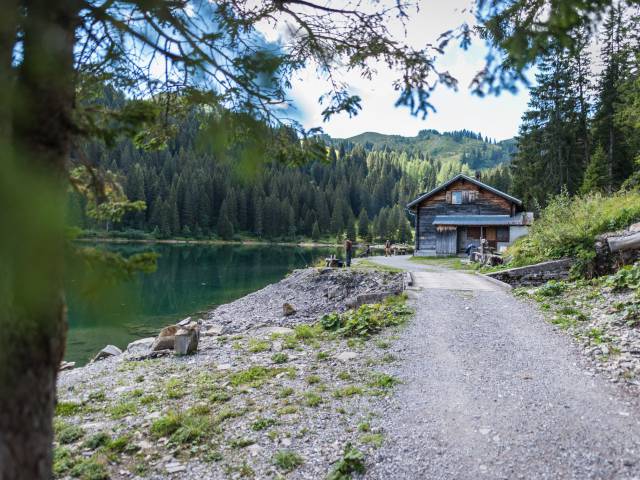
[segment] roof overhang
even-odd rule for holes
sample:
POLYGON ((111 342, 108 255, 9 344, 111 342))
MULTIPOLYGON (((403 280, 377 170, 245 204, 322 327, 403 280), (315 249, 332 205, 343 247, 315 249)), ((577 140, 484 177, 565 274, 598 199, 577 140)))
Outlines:
POLYGON ((533 218, 533 212, 522 212, 514 216, 504 215, 439 215, 434 217, 433 224, 438 225, 467 226, 522 226, 531 225, 533 218))
POLYGON ((407 208, 413 209, 420 203, 433 195, 446 188, 456 181, 461 179, 474 184, 514 203, 520 206, 522 205, 522 201, 488 185, 483 183, 476 179, 463 174, 458 174, 451 179, 432 190, 421 195, 407 205, 407 208))

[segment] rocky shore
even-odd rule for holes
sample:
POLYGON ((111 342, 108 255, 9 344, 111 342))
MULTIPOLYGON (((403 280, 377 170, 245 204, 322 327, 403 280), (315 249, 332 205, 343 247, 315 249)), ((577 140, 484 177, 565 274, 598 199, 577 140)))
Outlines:
POLYGON ((56 420, 55 469, 57 478, 105 479, 300 478, 347 478, 360 475, 375 450, 385 440, 375 412, 381 412, 397 379, 387 373, 396 358, 388 352, 409 312, 402 295, 402 274, 365 270, 307 269, 294 272, 282 281, 208 313, 202 320, 198 352, 188 356, 150 356, 148 342, 137 342, 125 352, 60 374, 56 420))

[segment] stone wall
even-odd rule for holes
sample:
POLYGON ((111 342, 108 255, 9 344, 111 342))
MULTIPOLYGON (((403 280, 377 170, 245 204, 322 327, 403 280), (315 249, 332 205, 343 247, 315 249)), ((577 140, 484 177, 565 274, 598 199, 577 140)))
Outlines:
POLYGON ((487 276, 496 279, 513 286, 537 286, 545 283, 550 280, 566 280, 569 276, 569 271, 573 263, 573 259, 563 259, 544 262, 538 264, 504 270, 487 274, 487 276))

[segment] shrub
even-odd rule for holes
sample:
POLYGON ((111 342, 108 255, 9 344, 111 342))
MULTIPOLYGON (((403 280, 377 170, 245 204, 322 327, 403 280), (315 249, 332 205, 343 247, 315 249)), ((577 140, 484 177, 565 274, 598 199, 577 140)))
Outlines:
POLYGON ((83 437, 85 432, 81 427, 74 425, 65 425, 60 428, 56 433, 56 437, 58 441, 62 444, 67 444, 72 443, 78 440, 83 437))
POLYGON ((565 282, 560 281, 550 280, 545 284, 538 288, 535 293, 537 296, 544 297, 555 297, 560 295, 566 290, 567 286, 565 282))
POLYGON ((315 407, 323 403, 323 400, 321 396, 314 392, 308 392, 304 394, 305 400, 305 404, 310 407, 315 407))
POLYGON ((319 323, 324 330, 338 331, 341 335, 349 337, 368 337, 378 332, 387 327, 401 324, 407 316, 413 312, 405 305, 405 297, 391 297, 381 304, 366 304, 361 306, 356 310, 351 310, 341 314, 334 313, 323 316, 319 323))
POLYGON ((109 443, 111 440, 110 436, 104 432, 98 432, 85 441, 83 445, 84 447, 89 449, 94 450, 109 443))
POLYGON ((369 384, 369 386, 381 388, 386 389, 391 388, 400 382, 394 377, 387 374, 381 373, 375 375, 373 380, 369 384))
POLYGON ((289 358, 287 354, 282 352, 278 352, 273 354, 271 358, 274 363, 278 364, 282 364, 287 362, 289 358))
POLYGON ((274 419, 266 418, 260 418, 254 422, 251 427, 253 431, 260 431, 268 428, 276 424, 276 422, 274 419))
POLYGON ((270 342, 266 341, 267 340, 250 339, 248 343, 248 350, 253 353, 258 353, 270 350, 270 342))
POLYGON ((254 386, 258 386, 266 379, 278 373, 278 371, 259 366, 251 366, 249 369, 235 373, 230 376, 230 381, 232 385, 236 386, 248 384, 252 384, 254 386))
POLYGON ((614 274, 606 278, 605 285, 609 286, 616 290, 632 289, 640 291, 640 263, 637 263, 632 266, 624 266, 614 274))
POLYGON ((533 224, 528 235, 515 242, 507 251, 512 258, 510 265, 515 266, 528 265, 546 260, 567 257, 578 257, 580 273, 585 273, 593 258, 595 237, 605 232, 625 228, 631 224, 640 220, 640 191, 629 192, 621 192, 608 196, 596 193, 583 196, 570 197, 566 192, 553 198, 533 224))
POLYGON ((330 474, 328 475, 327 480, 344 480, 350 478, 353 473, 361 474, 365 472, 364 455, 358 450, 354 448, 351 444, 347 444, 344 451, 343 456, 334 466, 330 474))
POLYGON ((294 452, 287 450, 280 450, 276 452, 273 458, 273 464, 283 471, 288 472, 293 470, 304 463, 302 457, 294 452))
POLYGON ((75 415, 79 413, 83 410, 83 405, 79 403, 73 402, 58 402, 56 406, 56 415, 63 416, 71 416, 75 415))

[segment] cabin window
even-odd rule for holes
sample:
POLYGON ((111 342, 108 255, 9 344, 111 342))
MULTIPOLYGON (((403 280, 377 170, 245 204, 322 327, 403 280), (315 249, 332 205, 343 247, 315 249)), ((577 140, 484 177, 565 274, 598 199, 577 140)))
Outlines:
POLYGON ((452 193, 452 204, 454 204, 458 205, 462 204, 462 191, 455 191, 453 192, 452 193))
POLYGON ((497 241, 500 242, 509 242, 509 227, 503 227, 498 227, 497 230, 497 241))

